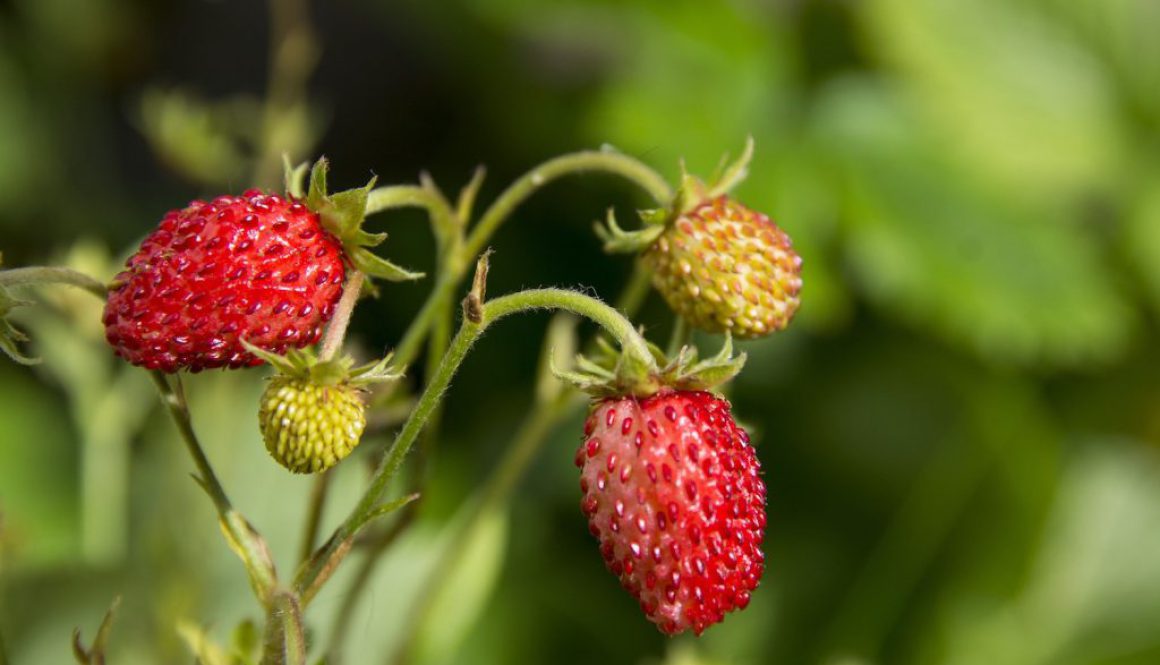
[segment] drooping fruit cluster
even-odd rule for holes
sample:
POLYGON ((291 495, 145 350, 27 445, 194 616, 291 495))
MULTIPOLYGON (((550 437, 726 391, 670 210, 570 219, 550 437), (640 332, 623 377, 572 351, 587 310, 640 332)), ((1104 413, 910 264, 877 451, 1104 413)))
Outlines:
POLYGON ((746 607, 764 571, 764 556, 760 548, 765 528, 765 487, 760 477, 760 464, 744 430, 735 425, 728 402, 702 391, 667 389, 641 400, 630 396, 610 397, 596 403, 585 425, 585 437, 575 456, 581 471, 582 507, 609 570, 618 576, 623 586, 638 600, 644 613, 667 635, 692 630, 698 635, 707 627, 722 620, 727 612, 746 607))
POLYGON ((268 452, 280 464, 294 473, 317 473, 332 467, 352 452, 359 442, 366 424, 365 407, 361 390, 345 380, 331 385, 315 383, 311 379, 279 374, 271 379, 261 398, 259 417, 260 428, 268 452))
POLYGON ((801 258, 794 252, 790 238, 766 216, 722 195, 703 202, 672 220, 641 256, 653 271, 652 282, 671 307, 694 327, 711 332, 729 332, 740 338, 760 337, 786 328, 799 306, 801 258))
POLYGON ((221 196, 209 202, 195 201, 186 208, 169 212, 126 264, 127 268, 115 278, 103 315, 107 339, 117 354, 135 365, 167 372, 256 365, 262 362, 242 346, 243 339, 260 348, 278 352, 316 343, 340 296, 345 274, 343 245, 321 226, 320 216, 298 201, 251 190, 240 196, 221 196))

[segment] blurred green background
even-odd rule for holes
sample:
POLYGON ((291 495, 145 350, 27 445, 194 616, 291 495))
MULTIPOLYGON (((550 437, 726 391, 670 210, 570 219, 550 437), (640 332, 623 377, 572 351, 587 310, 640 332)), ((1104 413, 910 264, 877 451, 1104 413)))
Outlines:
MULTIPOLYGON (((1142 665, 1160 662, 1160 336, 1160 4, 1152 0, 639 0, 316 1, 303 17, 298 1, 13 0, 0 4, 0 245, 6 266, 67 262, 106 279, 168 208, 279 175, 278 154, 330 156, 336 184, 413 182, 423 169, 452 194, 485 162, 484 202, 526 169, 554 154, 608 143, 676 177, 679 158, 704 175, 752 134, 759 150, 738 198, 776 218, 805 257, 803 308, 788 332, 744 346, 752 359, 732 391, 736 411, 756 433, 769 493, 768 572, 750 607, 697 638, 663 639, 605 569, 580 514, 573 457, 580 417, 557 427, 506 509, 487 517, 419 650, 425 663, 1142 665), (290 46, 271 55, 271 33, 290 37, 290 46)), ((0 640, 13 664, 66 664, 74 626, 90 639, 113 596, 124 596, 110 645, 110 663, 188 663, 201 635, 225 644, 239 621, 261 617, 171 425, 158 410, 145 373, 117 364, 102 343, 98 306, 84 293, 43 290, 16 318, 45 364, 31 369, 0 362, 0 640)), ((416 587, 461 503, 493 468, 533 398, 537 351, 548 318, 531 316, 497 326, 470 357, 449 396, 438 456, 418 522, 378 569, 348 631, 347 663, 386 663, 416 587)), ((594 175, 562 181, 530 201, 496 238, 490 293, 542 285, 580 285, 612 300, 631 269, 629 259, 603 256, 589 226, 612 203, 624 219, 646 200, 622 183, 594 175)), ((233 500, 270 541, 283 571, 292 565, 311 482, 287 475, 264 455, 254 418, 264 370, 199 375, 187 381, 198 428, 233 500)), ((355 314, 354 337, 371 352, 393 346, 426 295, 430 282, 390 286, 355 314)), ((421 214, 400 212, 372 224, 391 233, 386 253, 405 266, 431 269, 433 244, 421 214)), ((386 437, 376 436, 336 474, 326 525, 340 520, 386 437)), ((355 559, 310 607, 311 634, 324 644, 355 559)), ((663 343, 672 318, 655 294, 637 319, 663 343)))

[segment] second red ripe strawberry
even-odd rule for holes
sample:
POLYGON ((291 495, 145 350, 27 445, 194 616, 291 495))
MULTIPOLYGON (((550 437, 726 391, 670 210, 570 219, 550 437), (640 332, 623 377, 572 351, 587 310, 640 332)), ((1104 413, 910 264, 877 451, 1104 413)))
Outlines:
POLYGON ((644 614, 668 635, 691 629, 698 634, 733 610, 745 608, 764 571, 764 555, 760 548, 764 535, 766 489, 760 477, 760 465, 746 433, 732 419, 729 403, 706 392, 666 390, 647 398, 613 397, 597 403, 585 425, 585 439, 575 457, 581 471, 582 506, 609 570, 618 576, 623 586, 639 601, 644 614))
POLYGON ((254 365, 262 362, 244 349, 241 340, 277 353, 317 342, 341 295, 345 272, 342 243, 323 228, 318 215, 299 202, 251 190, 239 197, 223 196, 208 202, 195 201, 186 208, 169 212, 115 279, 105 309, 106 338, 118 355, 136 365, 168 372, 254 365))

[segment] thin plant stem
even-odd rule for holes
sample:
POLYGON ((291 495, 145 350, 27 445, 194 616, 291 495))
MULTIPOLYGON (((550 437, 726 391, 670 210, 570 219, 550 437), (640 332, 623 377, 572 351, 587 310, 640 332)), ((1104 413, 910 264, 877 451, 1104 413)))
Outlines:
POLYGON ((328 326, 321 344, 319 359, 325 361, 333 359, 341 347, 355 306, 359 297, 365 277, 364 273, 356 269, 348 275, 343 293, 336 307, 335 312, 328 326))
MULTIPOLYGON (((517 481, 554 426, 585 403, 585 398, 566 387, 554 400, 530 413, 518 428, 512 444, 506 448, 503 459, 492 473, 480 494, 494 505, 502 504, 512 492, 517 481)), ((358 570, 348 583, 329 637, 328 662, 334 665, 341 663, 345 633, 362 592, 368 589, 370 579, 381 559, 380 555, 414 522, 418 501, 408 505, 400 517, 376 538, 362 558, 358 570)), ((616 302, 616 309, 632 319, 643 304, 650 288, 650 272, 639 262, 616 302)), ((435 597, 446 578, 445 571, 455 564, 455 560, 441 561, 424 582, 419 595, 435 597)), ((463 541, 485 511, 473 509, 450 538, 451 543, 463 541)), ((593 338, 586 346, 589 353, 595 345, 593 338)), ((453 559, 454 555, 448 550, 442 559, 453 559)))
POLYGON ((416 185, 392 185, 373 189, 369 192, 366 207, 367 216, 390 209, 410 207, 422 208, 428 212, 436 237, 442 242, 453 236, 457 229, 454 212, 446 200, 434 189, 416 185))
POLYGON ((268 601, 267 595, 277 582, 269 553, 260 537, 245 520, 232 506, 199 442, 193 429, 189 410, 179 381, 177 390, 172 386, 165 374, 159 371, 151 371, 150 375, 198 470, 197 481, 210 497, 217 511, 221 526, 229 537, 231 546, 243 560, 256 594, 264 604, 268 601))
MULTIPOLYGON (((656 369, 656 365, 645 341, 636 330, 631 322, 610 306, 585 294, 561 289, 540 289, 524 291, 504 296, 483 304, 479 296, 482 286, 477 284, 465 302, 465 317, 444 358, 376 472, 362 498, 319 553, 299 571, 295 581, 295 587, 302 599, 303 606, 307 605, 350 547, 353 537, 383 500, 389 485, 398 472, 407 454, 438 404, 467 353, 484 330, 496 321, 515 313, 539 309, 562 309, 585 317, 601 325, 641 367, 656 369)), ((476 274, 486 270, 486 262, 482 260, 476 274)))
POLYGON ((232 506, 201 446, 193 429, 189 410, 182 390, 172 386, 164 373, 155 370, 149 373, 184 442, 200 476, 196 479, 209 495, 219 513, 223 514, 232 510, 232 506))
POLYGON ((314 550, 328 493, 330 472, 323 472, 316 475, 312 485, 305 527, 303 533, 299 559, 300 563, 307 561, 314 550))
POLYGON ((41 284, 57 284, 73 286, 82 289, 103 300, 108 296, 108 286, 88 275, 69 268, 35 266, 0 270, 0 286, 23 286, 41 284))
POLYGON ((473 257, 482 252, 498 228, 524 200, 550 182, 562 176, 580 172, 601 171, 618 175, 637 185, 647 192, 660 204, 668 204, 672 196, 671 187, 655 170, 633 157, 612 151, 581 151, 560 156, 549 160, 534 168, 517 180, 503 192, 483 215, 468 237, 464 247, 465 255, 473 257))
POLYGON ((454 292, 470 265, 470 261, 481 253, 500 226, 520 204, 545 185, 565 175, 588 172, 604 172, 623 177, 644 190, 659 204, 667 205, 673 196, 671 187, 655 170, 631 156, 609 151, 583 151, 560 156, 547 161, 527 172, 506 189, 484 213, 461 247, 449 256, 446 265, 423 307, 413 321, 396 348, 396 360, 402 365, 409 364, 416 357, 437 313, 452 301, 454 292))

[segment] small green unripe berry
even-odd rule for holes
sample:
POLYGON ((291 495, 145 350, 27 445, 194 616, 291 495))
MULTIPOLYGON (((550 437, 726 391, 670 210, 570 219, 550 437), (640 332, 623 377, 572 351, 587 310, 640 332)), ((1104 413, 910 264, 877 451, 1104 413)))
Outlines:
POLYGON ((314 383, 307 379, 283 375, 272 377, 262 396, 259 414, 259 423, 266 447, 271 456, 283 466, 294 473, 317 473, 332 467, 348 455, 358 444, 366 425, 365 406, 359 389, 346 382, 328 385, 314 383))

